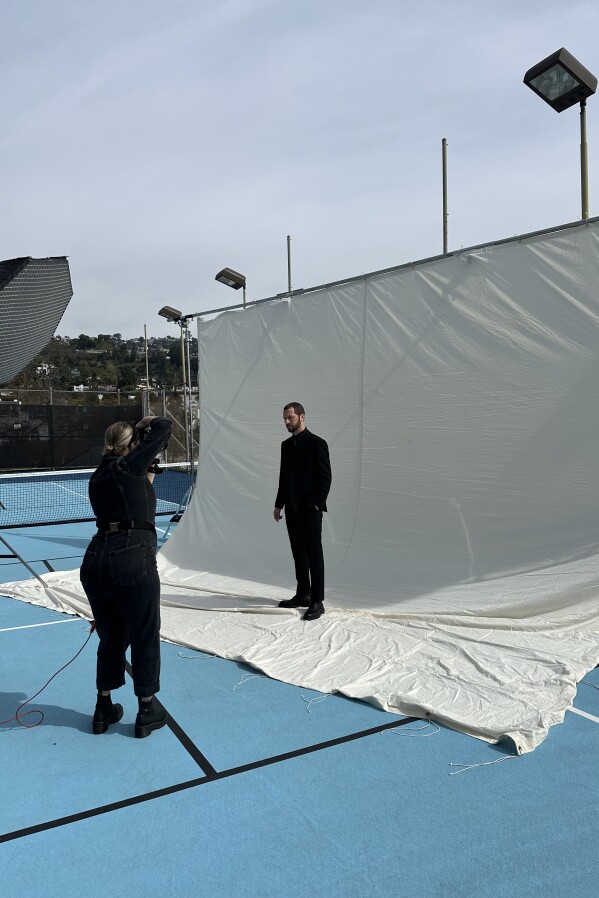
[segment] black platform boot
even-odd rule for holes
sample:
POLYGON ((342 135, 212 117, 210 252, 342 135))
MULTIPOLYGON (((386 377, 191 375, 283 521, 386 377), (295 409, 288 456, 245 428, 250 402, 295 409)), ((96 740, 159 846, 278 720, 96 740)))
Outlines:
POLYGON ((101 734, 107 731, 109 726, 120 721, 123 715, 123 707, 117 703, 113 704, 112 700, 110 695, 104 696, 99 693, 97 697, 97 702, 93 718, 93 734, 101 734))
POLYGON ((136 718, 135 729, 135 738, 143 738, 151 734, 151 732, 162 727, 167 723, 168 717, 168 713, 160 704, 158 707, 153 698, 148 701, 143 701, 139 698, 139 711, 136 718))

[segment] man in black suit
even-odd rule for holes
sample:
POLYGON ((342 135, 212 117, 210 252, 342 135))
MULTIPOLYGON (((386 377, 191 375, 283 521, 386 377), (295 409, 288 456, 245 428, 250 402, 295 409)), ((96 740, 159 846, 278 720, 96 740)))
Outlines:
POLYGON ((279 485, 273 514, 275 521, 280 522, 284 507, 289 538, 294 561, 297 583, 296 595, 292 598, 279 603, 279 607, 290 608, 307 607, 302 620, 317 620, 324 612, 324 562, 322 546, 322 514, 327 511, 326 499, 330 489, 332 478, 327 442, 305 428, 305 411, 301 403, 293 402, 284 407, 283 420, 291 437, 282 443, 279 485))

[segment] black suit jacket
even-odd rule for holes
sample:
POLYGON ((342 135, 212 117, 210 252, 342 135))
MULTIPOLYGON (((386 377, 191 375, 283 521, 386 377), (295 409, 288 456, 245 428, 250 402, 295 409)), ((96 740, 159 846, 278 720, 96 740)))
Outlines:
POLYGON ((299 437, 292 436, 281 443, 281 457, 279 486, 275 503, 276 508, 290 507, 294 512, 308 512, 316 505, 319 510, 327 511, 326 500, 331 486, 332 478, 328 446, 325 440, 305 429, 299 437))

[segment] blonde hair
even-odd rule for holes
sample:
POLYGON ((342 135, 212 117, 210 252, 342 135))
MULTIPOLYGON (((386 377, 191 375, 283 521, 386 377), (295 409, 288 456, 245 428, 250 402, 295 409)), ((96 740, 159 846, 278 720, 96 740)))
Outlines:
POLYGON ((119 455, 123 455, 130 444, 134 436, 134 429, 131 424, 124 422, 116 422, 108 427, 105 433, 104 440, 104 452, 119 455))

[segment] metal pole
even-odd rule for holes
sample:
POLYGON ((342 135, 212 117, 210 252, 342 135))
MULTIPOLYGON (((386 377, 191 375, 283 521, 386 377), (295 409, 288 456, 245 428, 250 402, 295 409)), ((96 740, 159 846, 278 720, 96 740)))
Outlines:
MULTIPOLYGON (((161 387, 160 400, 161 398, 161 415, 164 419, 167 417, 166 396, 166 392, 164 387, 161 387)), ((164 460, 165 464, 169 463, 168 462, 168 443, 163 452, 164 460)))
POLYGON ((580 152, 581 154, 581 188, 582 210, 582 219, 587 220, 589 216, 588 179, 588 156, 586 128, 586 98, 580 101, 580 116, 581 138, 580 152))
POLYGON ((246 304, 246 286, 247 285, 243 284, 243 305, 245 308, 246 304))
POLYGON ((52 592, 40 575, 35 570, 5 539, 4 537, 0 535, 0 541, 9 549, 13 556, 8 556, 11 557, 17 558, 32 575, 39 581, 47 595, 56 603, 60 606, 60 598, 52 592))
POLYGON ((196 362, 197 366, 196 370, 197 392, 198 403, 197 406, 197 428, 198 432, 197 439, 197 467, 194 473, 194 486, 199 468, 200 447, 201 439, 201 398, 200 375, 200 331, 201 319, 197 319, 196 326, 197 352, 197 358, 196 362))
POLYGON ((189 459, 191 467, 193 465, 193 452, 194 448, 193 437, 193 417, 192 394, 191 365, 190 361, 191 349, 191 335, 189 331, 189 327, 187 324, 186 329, 187 357, 187 375, 189 390, 189 420, 188 424, 189 428, 190 457, 189 459))
POLYGON ((55 435, 54 424, 53 405, 51 404, 46 408, 47 412, 48 427, 50 448, 50 466, 52 470, 56 470, 56 456, 55 435))
POLYGON ((149 393, 150 388, 149 375, 148 352, 147 331, 147 327, 144 323, 144 333, 145 355, 146 381, 146 387, 149 393))
POLYGON ((291 269, 291 239, 290 235, 287 235, 287 258, 288 280, 288 291, 291 295, 292 290, 291 269))
POLYGON ((448 250, 448 222, 447 199, 447 141, 444 137, 442 140, 442 167, 443 201, 443 254, 447 254, 448 250))
POLYGON ((187 461, 189 464, 190 458, 189 432, 188 423, 188 400, 186 380, 186 366, 185 343, 185 336, 187 325, 185 320, 179 321, 181 329, 182 372, 184 406, 183 411, 185 438, 185 445, 187 461))

